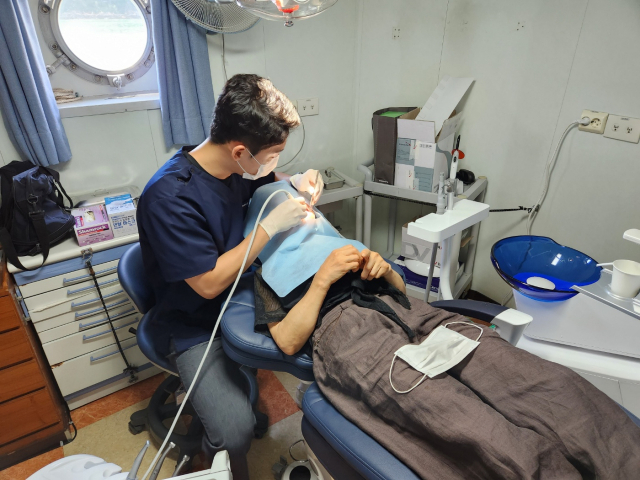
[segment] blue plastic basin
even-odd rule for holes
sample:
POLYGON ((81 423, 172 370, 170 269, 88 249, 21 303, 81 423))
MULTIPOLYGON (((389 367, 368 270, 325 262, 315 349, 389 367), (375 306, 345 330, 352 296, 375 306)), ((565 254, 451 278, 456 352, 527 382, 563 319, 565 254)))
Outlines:
POLYGON ((563 301, 577 294, 571 287, 592 284, 599 280, 602 268, 597 266, 597 262, 589 256, 579 251, 559 244, 548 237, 530 236, 517 236, 503 239, 494 244, 491 251, 491 261, 498 274, 513 288, 524 295, 533 299, 546 302, 563 301), (527 284, 527 280, 532 277, 538 277, 551 281, 556 287, 552 290, 540 288, 527 284))

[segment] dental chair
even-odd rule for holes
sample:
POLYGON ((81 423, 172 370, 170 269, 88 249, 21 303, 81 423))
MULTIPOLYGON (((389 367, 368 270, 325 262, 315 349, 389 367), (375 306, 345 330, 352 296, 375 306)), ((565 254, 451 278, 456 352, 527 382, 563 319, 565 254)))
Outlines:
MULTIPOLYGON (((153 394, 147 407, 130 415, 129 431, 135 435, 140 433, 146 428, 161 442, 168 433, 168 428, 163 424, 165 420, 174 418, 179 406, 172 397, 180 388, 182 384, 177 370, 167 357, 169 353, 162 350, 158 345, 166 343, 166 334, 150 321, 150 314, 155 304, 154 294, 145 274, 140 244, 136 242, 121 258, 118 265, 118 277, 123 288, 143 316, 135 332, 138 345, 143 354, 157 367, 169 374, 153 394)), ((189 402, 181 414, 192 418, 186 433, 182 434, 174 432, 169 439, 179 448, 180 456, 179 464, 185 456, 189 457, 186 461, 187 468, 196 454, 203 451, 213 459, 213 448, 204 432, 203 425, 189 402)), ((240 370, 247 381, 247 389, 251 403, 255 409, 258 397, 258 386, 256 376, 247 368, 243 366, 240 370)), ((266 420, 264 425, 255 432, 258 437, 266 432, 266 420)))
MULTIPOLYGON (((302 402, 303 416, 301 428, 307 444, 331 476, 338 480, 346 479, 353 480, 369 479, 382 480, 418 480, 418 476, 376 441, 339 413, 322 394, 314 382, 306 392, 302 402)), ((310 381, 314 379, 312 358, 303 353, 285 355, 271 338, 254 331, 255 309, 253 281, 253 273, 246 273, 241 279, 221 323, 223 347, 226 354, 235 361, 248 367, 287 372, 301 380, 310 381)), ((531 317, 499 305, 466 300, 446 300, 432 303, 433 306, 495 324, 497 332, 511 343, 515 345, 531 317)), ((390 261, 392 268, 405 278, 401 269, 390 261)))

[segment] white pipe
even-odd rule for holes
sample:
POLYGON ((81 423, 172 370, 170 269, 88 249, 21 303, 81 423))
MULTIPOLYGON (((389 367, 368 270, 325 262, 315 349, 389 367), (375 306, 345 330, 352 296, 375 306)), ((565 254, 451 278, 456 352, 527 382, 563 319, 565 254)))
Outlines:
POLYGON ((454 298, 451 289, 451 281, 452 249, 452 243, 453 237, 449 237, 442 242, 442 259, 440 272, 439 293, 439 298, 446 300, 453 300, 454 298))
POLYGON ((437 253, 438 249, 438 243, 433 244, 429 270, 428 277, 425 294, 425 302, 430 304, 429 300, 432 283, 435 266, 437 253))
POLYGON ((362 239, 363 233, 363 196, 357 196, 356 199, 356 240, 362 243, 363 237, 362 239))
POLYGON ((371 248, 371 233, 372 199, 371 195, 363 194, 364 202, 363 227, 363 243, 367 248, 371 248))
POLYGON ((390 259, 394 252, 395 242, 395 236, 397 213, 397 200, 391 198, 390 202, 389 209, 388 239, 387 237, 387 250, 383 256, 388 259, 390 259))
MULTIPOLYGON (((371 248, 371 227, 372 205, 372 196, 363 193, 364 200, 363 243, 367 248, 371 248)), ((357 167, 359 171, 363 173, 365 177, 364 181, 372 181, 373 177, 372 171, 370 170, 369 166, 373 165, 373 160, 370 160, 357 167)))
POLYGON ((373 160, 370 161, 365 163, 357 167, 360 172, 364 173, 365 177, 364 181, 372 181, 373 179, 373 174, 369 167, 373 164, 373 160))

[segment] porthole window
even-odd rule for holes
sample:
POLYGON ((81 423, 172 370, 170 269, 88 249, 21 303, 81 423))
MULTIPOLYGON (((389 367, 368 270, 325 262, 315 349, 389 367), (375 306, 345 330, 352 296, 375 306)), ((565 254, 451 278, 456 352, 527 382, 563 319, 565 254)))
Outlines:
POLYGON ((110 85, 118 88, 134 81, 146 73, 153 65, 155 59, 152 43, 150 9, 149 0, 39 0, 39 22, 45 39, 51 52, 56 56, 56 61, 47 67, 49 74, 54 74, 57 68, 64 67, 88 81, 98 84, 110 85))

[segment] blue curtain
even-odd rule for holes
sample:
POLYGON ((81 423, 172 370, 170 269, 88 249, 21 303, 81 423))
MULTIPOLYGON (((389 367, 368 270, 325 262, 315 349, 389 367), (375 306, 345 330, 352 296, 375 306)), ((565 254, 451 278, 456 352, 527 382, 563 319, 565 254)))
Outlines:
POLYGON ((65 132, 61 122, 59 112, 48 77, 33 23, 27 0, 2 0, 0 11, 0 105, 9 135, 18 151, 26 159, 37 165, 49 166, 68 161, 72 156, 65 132))
POLYGON ((209 57, 205 30, 188 20, 177 9, 170 0, 151 0, 153 37, 158 77, 163 130, 167 149, 173 145, 187 145, 198 144, 208 137, 215 101, 210 70, 209 57))

